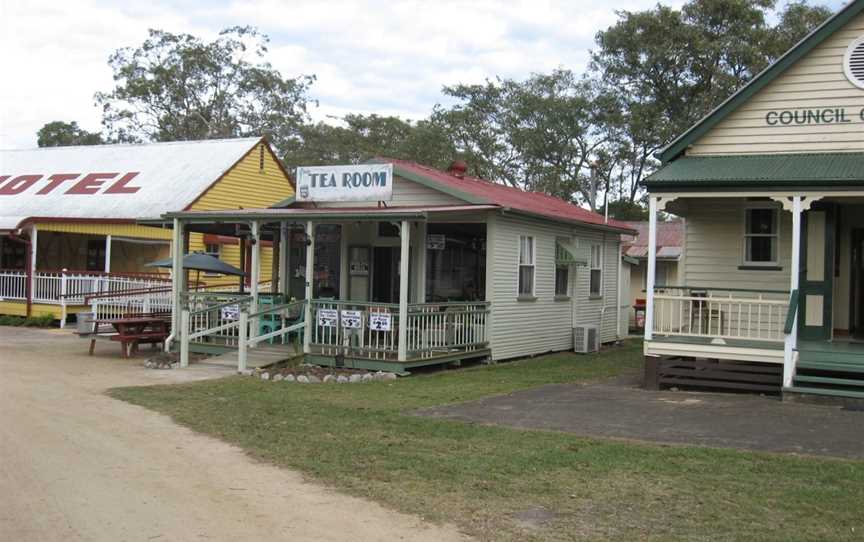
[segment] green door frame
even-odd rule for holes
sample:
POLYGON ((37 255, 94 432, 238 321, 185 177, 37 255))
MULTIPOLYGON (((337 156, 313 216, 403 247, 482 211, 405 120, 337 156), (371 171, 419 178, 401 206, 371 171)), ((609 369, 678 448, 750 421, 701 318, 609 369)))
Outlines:
POLYGON ((800 299, 799 312, 799 338, 803 340, 826 341, 832 338, 833 312, 833 293, 835 234, 835 206, 831 204, 815 204, 811 207, 811 211, 802 214, 801 229, 800 273, 799 284, 800 299), (824 266, 823 280, 817 281, 807 280, 807 256, 810 249, 807 244, 809 217, 812 211, 825 213, 824 266), (821 296, 823 300, 822 326, 806 326, 807 296, 821 296))

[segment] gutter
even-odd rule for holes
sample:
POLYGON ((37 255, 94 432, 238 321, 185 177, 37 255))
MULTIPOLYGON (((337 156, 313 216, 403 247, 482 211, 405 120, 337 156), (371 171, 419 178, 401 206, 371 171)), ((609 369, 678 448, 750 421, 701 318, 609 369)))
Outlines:
POLYGON ((638 231, 629 228, 612 226, 604 224, 597 224, 581 221, 577 219, 571 219, 557 218, 541 214, 508 207, 501 207, 501 214, 510 214, 527 216, 551 222, 566 224, 572 226, 579 226, 600 231, 626 235, 638 235, 638 231))

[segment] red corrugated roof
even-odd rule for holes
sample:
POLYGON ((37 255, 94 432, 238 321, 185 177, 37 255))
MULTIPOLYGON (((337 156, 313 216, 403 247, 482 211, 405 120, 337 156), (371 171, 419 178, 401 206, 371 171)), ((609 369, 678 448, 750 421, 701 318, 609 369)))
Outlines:
MULTIPOLYGON (((658 253, 664 249, 669 258, 680 256, 680 252, 683 245, 684 229, 684 222, 680 220, 657 222, 657 245, 658 253)), ((622 224, 638 232, 637 236, 627 235, 623 236, 623 244, 624 254, 633 257, 646 257, 648 244, 648 222, 627 221, 622 224)))
POLYGON ((412 162, 388 158, 380 158, 379 160, 393 163, 395 167, 420 176, 447 189, 464 193, 485 203, 495 204, 501 207, 543 216, 558 220, 604 226, 624 230, 632 229, 625 223, 611 219, 606 221, 603 216, 549 195, 541 193, 524 191, 520 189, 466 175, 460 178, 446 172, 412 162))

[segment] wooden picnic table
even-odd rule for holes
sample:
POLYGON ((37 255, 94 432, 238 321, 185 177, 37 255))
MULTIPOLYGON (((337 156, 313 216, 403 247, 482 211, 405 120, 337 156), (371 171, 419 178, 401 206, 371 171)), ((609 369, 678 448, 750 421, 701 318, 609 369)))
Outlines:
MULTIPOLYGON (((116 335, 110 336, 110 340, 117 341, 121 343, 121 356, 126 359, 131 354, 137 353, 137 348, 140 343, 149 343, 153 345, 163 342, 167 339, 169 333, 168 328, 168 322, 164 317, 152 316, 144 316, 140 317, 130 317, 111 319, 100 319, 94 321, 96 331, 100 325, 110 324, 116 331, 116 335)), ((92 356, 95 346, 96 332, 91 338, 89 353, 92 356)))

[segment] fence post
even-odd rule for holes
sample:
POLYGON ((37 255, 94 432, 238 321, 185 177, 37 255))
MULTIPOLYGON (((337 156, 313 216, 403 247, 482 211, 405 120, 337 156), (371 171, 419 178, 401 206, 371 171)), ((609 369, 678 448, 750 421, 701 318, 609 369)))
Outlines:
POLYGON ((189 322, 190 314, 188 308, 184 308, 181 312, 180 327, 180 366, 184 368, 188 366, 189 360, 189 322))
POLYGON ((239 317, 238 357, 238 373, 241 373, 246 370, 247 362, 247 345, 248 323, 248 313, 241 310, 239 317))

